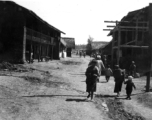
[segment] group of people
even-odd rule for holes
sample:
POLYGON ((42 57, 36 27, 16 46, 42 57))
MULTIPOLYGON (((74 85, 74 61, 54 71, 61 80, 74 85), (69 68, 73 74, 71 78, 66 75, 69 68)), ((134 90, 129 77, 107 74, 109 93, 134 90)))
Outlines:
POLYGON ((76 55, 80 55, 78 56, 82 57, 82 55, 85 59, 86 53, 85 51, 77 51, 76 55))
POLYGON ((114 79, 115 83, 114 92, 117 93, 118 98, 119 97, 121 90, 123 82, 125 85, 126 83, 126 90, 127 98, 125 99, 131 99, 131 95, 133 88, 136 89, 136 88, 132 80, 134 78, 130 75, 129 77, 128 75, 128 79, 129 80, 125 81, 125 70, 121 70, 119 66, 120 65, 115 65, 115 68, 113 72, 114 79))
POLYGON ((115 82, 114 93, 117 93, 117 97, 119 97, 123 82, 125 85, 126 83, 126 92, 127 96, 126 99, 131 99, 131 95, 133 88, 136 89, 136 88, 132 80, 134 78, 130 75, 129 77, 128 75, 128 79, 129 80, 125 81, 125 70, 120 69, 119 65, 115 65, 115 67, 113 71, 111 69, 109 65, 108 65, 105 67, 100 57, 97 57, 97 59, 93 59, 89 64, 85 74, 86 76, 86 92, 88 92, 88 94, 87 99, 91 98, 91 100, 92 102, 94 97, 94 93, 96 90, 97 86, 97 82, 99 82, 99 79, 101 75, 102 71, 104 71, 106 81, 108 82, 110 78, 110 77, 113 73, 114 80, 115 82))

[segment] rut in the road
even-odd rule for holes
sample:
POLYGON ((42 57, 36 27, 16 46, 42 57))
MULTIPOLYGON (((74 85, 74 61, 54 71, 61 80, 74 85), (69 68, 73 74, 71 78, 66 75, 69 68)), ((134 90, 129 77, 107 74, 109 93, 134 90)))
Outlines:
POLYGON ((109 97, 108 99, 107 95, 105 99, 104 96, 98 95, 96 95, 96 98, 99 99, 101 99, 96 102, 96 103, 99 108, 99 104, 101 107, 101 103, 104 101, 106 101, 107 107, 108 105, 108 109, 109 111, 107 113, 110 119, 111 118, 113 120, 146 120, 145 118, 140 115, 136 113, 130 113, 130 112, 125 110, 123 104, 119 99, 111 98, 109 97))

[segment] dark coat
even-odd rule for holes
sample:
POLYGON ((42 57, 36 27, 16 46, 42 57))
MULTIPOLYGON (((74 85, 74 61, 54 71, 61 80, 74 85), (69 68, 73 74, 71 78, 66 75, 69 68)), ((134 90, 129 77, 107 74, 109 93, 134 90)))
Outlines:
POLYGON ((123 76, 122 71, 119 67, 117 70, 116 68, 113 72, 113 74, 115 82, 114 92, 116 93, 121 91, 123 80, 124 82, 124 74, 123 76))
POLYGON ((86 91, 89 92, 93 91, 94 93, 96 90, 96 86, 99 75, 99 70, 97 66, 94 66, 92 65, 88 67, 85 74, 86 74, 86 84, 87 86, 86 91))
POLYGON ((129 81, 124 82, 125 85, 126 83, 126 92, 131 94, 134 87, 136 90, 136 88, 133 82, 128 80, 129 81))

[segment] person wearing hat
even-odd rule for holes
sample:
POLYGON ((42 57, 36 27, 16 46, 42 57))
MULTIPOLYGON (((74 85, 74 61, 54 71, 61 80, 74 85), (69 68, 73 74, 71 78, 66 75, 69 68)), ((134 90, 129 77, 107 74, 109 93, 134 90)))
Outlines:
POLYGON ((96 92, 96 88, 97 80, 99 76, 99 70, 97 66, 97 61, 96 60, 92 60, 90 65, 88 67, 85 73, 86 77, 86 92, 88 92, 87 100, 88 99, 91 97, 91 100, 93 100, 94 92, 96 92))
POLYGON ((120 70, 119 65, 115 65, 115 68, 113 72, 114 80, 115 82, 114 93, 117 93, 117 98, 119 96, 121 91, 122 85, 124 79, 122 79, 123 74, 121 68, 120 70))
POLYGON ((128 76, 128 80, 123 83, 126 84, 126 91, 127 97, 125 98, 131 100, 131 97, 130 97, 134 87, 134 89, 136 89, 135 85, 132 80, 134 78, 132 76, 128 76))

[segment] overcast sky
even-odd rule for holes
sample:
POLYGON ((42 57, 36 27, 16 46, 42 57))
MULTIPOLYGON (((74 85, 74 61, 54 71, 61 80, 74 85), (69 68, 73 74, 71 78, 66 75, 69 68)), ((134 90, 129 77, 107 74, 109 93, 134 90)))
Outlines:
POLYGON ((62 34, 62 37, 70 37, 75 38, 76 45, 77 44, 86 44, 89 37, 90 36, 95 39, 93 40, 95 41, 110 41, 112 37, 107 37, 108 32, 102 30, 107 28, 106 26, 111 24, 104 23, 104 20, 115 21, 115 20, 119 20, 124 16, 130 11, 132 11, 143 8, 149 5, 150 1, 152 4, 152 0, 11 0, 22 6, 26 7, 26 8, 31 10, 34 12, 44 20, 48 22, 50 24, 62 31, 66 33, 66 35, 62 34))

